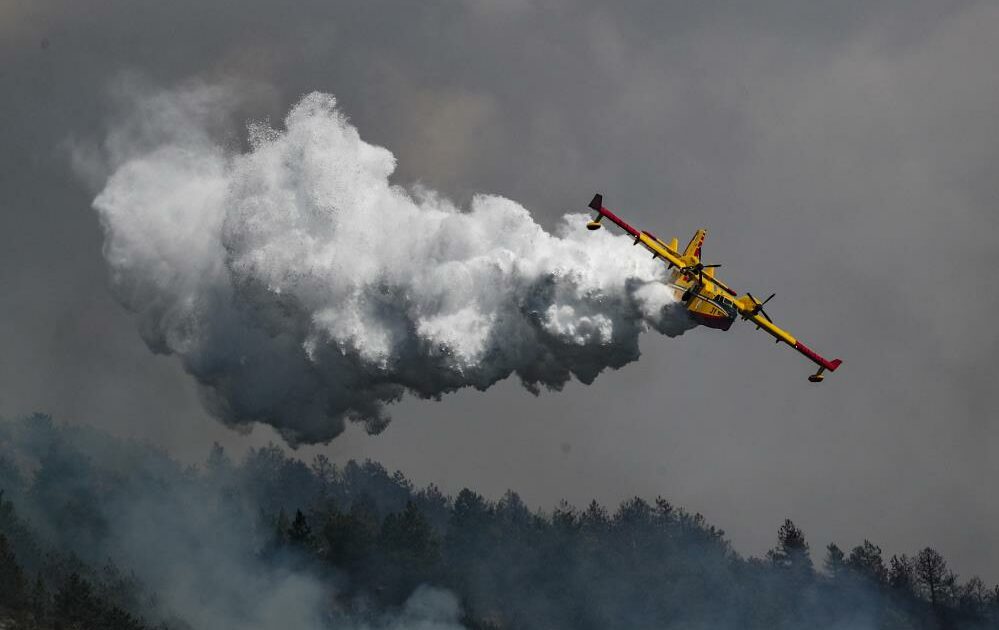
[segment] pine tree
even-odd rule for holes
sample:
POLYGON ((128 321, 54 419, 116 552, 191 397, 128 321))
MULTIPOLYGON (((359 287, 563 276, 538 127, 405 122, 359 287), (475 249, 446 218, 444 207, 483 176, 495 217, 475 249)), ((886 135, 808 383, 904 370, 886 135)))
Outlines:
POLYGON ((893 555, 890 560, 888 572, 888 582, 889 586, 900 591, 911 592, 915 584, 914 563, 905 553, 901 555, 893 555))
POLYGON ((887 578, 887 571, 883 562, 881 548, 865 539, 862 545, 856 547, 851 551, 847 564, 852 571, 879 584, 884 583, 887 578))
POLYGON ((827 574, 834 578, 838 577, 842 574, 846 567, 845 562, 845 553, 834 543, 829 543, 826 548, 827 552, 823 567, 827 574))
POLYGON ((206 464, 206 468, 209 473, 216 477, 228 474, 232 468, 232 463, 226 454, 224 449, 218 442, 214 442, 211 448, 206 464))
POLYGON ((311 470, 316 480, 319 487, 320 496, 324 499, 329 497, 332 486, 336 480, 337 474, 336 466, 329 459, 325 454, 316 454, 311 465, 311 470))
POLYGON ((78 622, 84 625, 92 621, 94 608, 92 586, 77 573, 73 572, 68 577, 56 593, 54 599, 54 616, 58 619, 67 621, 71 623, 78 622))
POLYGON ((948 572, 946 562, 940 553, 931 548, 927 547, 916 556, 914 567, 914 574, 917 582, 928 596, 930 603, 936 608, 945 600, 945 590, 948 580, 948 572))
POLYGON ((44 581, 40 575, 35 578, 34 584, 28 599, 28 605, 36 621, 41 621, 46 618, 49 606, 49 596, 44 581))
POLYGON ((273 528, 271 536, 265 547, 263 552, 265 556, 272 556, 287 546, 288 540, 287 534, 289 527, 288 516, 282 507, 273 523, 273 528))
POLYGON ((610 518, 606 509, 595 500, 592 500, 586 509, 580 516, 580 525, 582 530, 591 536, 598 537, 605 534, 608 530, 610 525, 610 518))
POLYGON ((15 608, 20 606, 24 599, 24 574, 5 535, 0 532, 0 604, 15 608))
POLYGON ((800 574, 811 574, 813 566, 809 553, 809 548, 802 530, 796 527, 790 519, 786 519, 778 532, 778 545, 767 553, 767 557, 775 567, 787 569, 800 574))
POLYGON ((439 558, 439 544, 429 523, 414 503, 410 500, 402 512, 388 515, 384 521, 379 539, 380 545, 393 562, 400 564, 408 573, 426 576, 432 572, 439 558))
POLYGON ((296 510, 295 516, 291 524, 287 529, 287 533, 286 537, 289 544, 293 547, 301 549, 305 549, 311 547, 313 543, 313 534, 305 516, 301 510, 296 510))

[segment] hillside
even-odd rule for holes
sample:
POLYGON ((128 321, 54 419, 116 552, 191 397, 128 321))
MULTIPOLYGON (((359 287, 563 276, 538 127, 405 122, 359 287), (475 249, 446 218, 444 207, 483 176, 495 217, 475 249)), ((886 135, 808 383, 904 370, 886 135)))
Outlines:
POLYGON ((0 422, 0 618, 5 628, 423 628, 856 628, 985 629, 999 625, 999 591, 974 578, 961 581, 932 548, 887 559, 871 540, 848 549, 829 544, 817 569, 805 534, 787 519, 779 526, 774 548, 762 558, 744 557, 731 547, 722 530, 664 499, 632 498, 611 510, 594 502, 580 509, 564 503, 547 512, 531 511, 512 490, 494 502, 466 488, 452 498, 433 486, 420 488, 372 461, 335 464, 321 455, 308 465, 273 445, 253 451, 236 463, 216 444, 202 467, 185 468, 157 450, 85 428, 57 425, 44 416, 0 422))

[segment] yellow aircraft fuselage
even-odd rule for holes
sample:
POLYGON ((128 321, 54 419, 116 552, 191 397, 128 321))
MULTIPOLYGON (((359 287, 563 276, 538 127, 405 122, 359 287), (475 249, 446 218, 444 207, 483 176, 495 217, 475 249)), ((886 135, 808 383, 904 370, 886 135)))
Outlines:
POLYGON ((597 212, 597 216, 586 225, 590 230, 600 229, 602 219, 607 218, 633 237, 635 245, 641 244, 656 258, 663 260, 672 271, 669 282, 678 300, 685 303, 692 318, 702 325, 721 330, 728 330, 737 317, 749 320, 775 338, 778 343, 783 342, 795 349, 819 366, 819 370, 808 378, 813 382, 822 382, 824 371, 834 372, 842 363, 841 359, 827 360, 806 346, 787 331, 774 324, 763 310, 763 306, 772 296, 761 302, 748 293, 741 296, 715 276, 715 265, 704 265, 700 260, 701 249, 707 230, 699 229, 685 249, 681 252, 676 237, 667 244, 649 232, 637 230, 602 205, 602 196, 597 194, 588 206, 597 212))

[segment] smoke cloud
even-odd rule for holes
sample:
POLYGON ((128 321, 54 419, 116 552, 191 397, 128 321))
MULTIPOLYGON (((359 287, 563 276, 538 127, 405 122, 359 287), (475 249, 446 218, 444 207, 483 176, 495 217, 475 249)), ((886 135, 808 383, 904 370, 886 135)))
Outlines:
MULTIPOLYGON (((302 500, 302 510, 321 500, 303 463, 295 462, 307 474, 294 477, 299 482, 282 483, 279 466, 290 461, 273 446, 250 455, 256 464, 234 466, 224 455, 203 470, 182 466, 155 448, 119 440, 85 427, 58 426, 42 415, 12 421, 0 417, 0 497, 13 500, 37 540, 22 536, 17 550, 23 563, 57 587, 68 571, 80 571, 95 581, 124 575, 126 588, 119 588, 107 596, 160 628, 270 630, 277 628, 312 630, 334 627, 349 630, 462 630, 462 610, 455 593, 423 583, 395 606, 363 607, 344 594, 350 582, 336 569, 308 563, 287 548, 273 550, 274 519, 283 501, 302 500), (75 558, 69 564, 47 551, 75 558), (271 497, 261 488, 281 486, 271 497)), ((0 535, 18 531, 9 515, 0 519, 0 535)), ((6 611, 0 606, 0 629, 6 611)))
POLYGON ((329 441, 344 430, 346 420, 362 421, 371 433, 387 425, 386 406, 407 392, 434 398, 463 387, 485 388, 515 373, 528 390, 559 389, 573 377, 590 384, 605 368, 617 368, 639 357, 638 335, 649 328, 672 337, 693 326, 666 286, 664 265, 630 249, 626 237, 585 231, 582 215, 566 215, 554 235, 545 231, 520 204, 495 195, 477 195, 466 209, 419 185, 407 189, 391 181, 396 159, 387 149, 364 142, 330 94, 310 93, 291 109, 281 127, 252 123, 243 149, 219 140, 216 122, 232 97, 225 88, 200 88, 139 98, 135 112, 109 134, 106 144, 111 174, 93 204, 105 229, 105 253, 116 295, 138 318, 143 339, 155 352, 177 355, 203 388, 208 409, 231 425, 270 423, 291 443, 329 441))

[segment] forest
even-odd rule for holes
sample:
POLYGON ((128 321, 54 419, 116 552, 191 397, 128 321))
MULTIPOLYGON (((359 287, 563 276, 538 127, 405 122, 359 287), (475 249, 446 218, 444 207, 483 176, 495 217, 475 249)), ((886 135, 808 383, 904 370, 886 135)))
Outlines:
POLYGON ((864 540, 853 546, 813 545, 792 521, 776 516, 774 547, 761 557, 746 557, 734 550, 722 530, 664 498, 631 498, 614 507, 560 504, 548 510, 531 510, 513 490, 494 501, 466 488, 451 497, 435 486, 419 487, 373 461, 335 463, 320 454, 307 464, 275 445, 254 449, 236 462, 216 443, 200 466, 183 466, 153 447, 37 415, 0 422, 0 629, 211 629, 230 628, 543 629, 664 628, 689 629, 999 629, 999 588, 974 577, 962 580, 932 547, 888 557, 874 541, 864 540))

